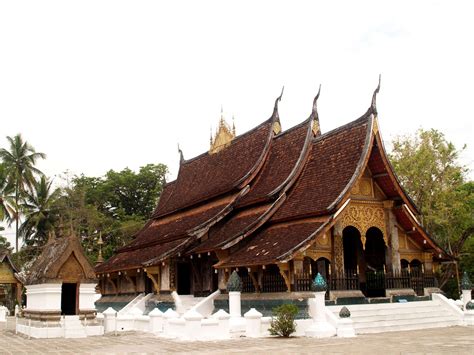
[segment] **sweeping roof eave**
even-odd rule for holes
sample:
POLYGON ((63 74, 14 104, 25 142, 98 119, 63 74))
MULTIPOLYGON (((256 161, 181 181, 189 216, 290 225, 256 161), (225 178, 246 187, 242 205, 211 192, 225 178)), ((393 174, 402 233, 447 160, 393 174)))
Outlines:
POLYGON ((442 260, 452 260, 455 258, 451 254, 442 247, 433 239, 416 218, 410 209, 407 205, 403 204, 403 205, 396 209, 397 214, 402 212, 403 214, 423 239, 427 241, 427 242, 433 249, 436 253, 435 258, 442 260))
POLYGON ((235 138, 228 147, 214 154, 207 152, 189 160, 184 161, 180 166, 177 179, 172 187, 172 191, 167 200, 160 203, 155 212, 156 217, 164 216, 206 201, 235 189, 239 190, 246 186, 254 177, 263 164, 271 145, 273 134, 273 125, 278 117, 273 116, 253 129, 235 138), (241 161, 241 164, 236 164, 235 160, 241 161), (192 184, 193 190, 188 189, 192 184), (213 184, 207 183, 213 180, 213 184))

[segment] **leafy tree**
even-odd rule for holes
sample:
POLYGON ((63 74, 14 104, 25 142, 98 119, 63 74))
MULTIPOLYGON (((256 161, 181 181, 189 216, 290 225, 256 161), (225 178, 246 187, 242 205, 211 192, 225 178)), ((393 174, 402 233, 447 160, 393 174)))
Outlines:
MULTIPOLYGON (((395 170, 403 186, 419 208, 422 214, 423 225, 434 238, 457 259, 462 256, 466 243, 474 233, 474 183, 466 180, 467 168, 457 161, 461 152, 452 143, 447 141, 442 133, 433 129, 426 131, 420 128, 414 136, 407 136, 397 137, 393 142, 393 149, 390 157, 395 170)), ((442 286, 453 276, 455 269, 454 265, 448 265, 441 281, 442 286)))
POLYGON ((18 231, 27 245, 42 245, 47 241, 49 233, 54 231, 54 226, 57 219, 57 212, 55 204, 60 196, 60 189, 52 189, 52 181, 49 181, 45 176, 41 176, 40 181, 34 181, 30 191, 26 191, 24 197, 24 201, 22 205, 22 209, 25 215, 25 219, 18 231))
MULTIPOLYGON (((5 251, 11 252, 12 250, 12 248, 9 242, 5 236, 0 235, 0 252, 5 251)), ((2 227, 0 227, 0 232, 4 230, 4 228, 2 227)))
POLYGON ((8 177, 8 184, 14 191, 14 213, 12 218, 15 222, 16 238, 16 251, 18 251, 20 204, 24 192, 34 184, 34 175, 42 175, 41 171, 35 167, 37 160, 46 158, 46 154, 37 152, 35 150, 28 142, 24 141, 21 135, 19 134, 13 137, 7 137, 9 144, 9 150, 4 148, 0 149, 0 156, 6 169, 8 177))
POLYGON ((115 219, 126 219, 126 216, 137 216, 145 219, 149 218, 155 207, 162 190, 162 186, 165 181, 165 176, 167 172, 167 167, 162 164, 150 164, 141 167, 138 174, 127 168, 119 172, 112 170, 108 171, 103 178, 89 177, 83 175, 73 178, 73 184, 78 188, 84 188, 86 203, 96 206, 99 210, 115 219))

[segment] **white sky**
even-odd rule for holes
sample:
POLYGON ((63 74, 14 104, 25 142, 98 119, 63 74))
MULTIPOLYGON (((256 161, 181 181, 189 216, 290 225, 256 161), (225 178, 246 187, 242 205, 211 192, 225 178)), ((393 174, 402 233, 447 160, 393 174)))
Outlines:
POLYGON ((174 178, 178 168, 177 142, 188 159, 209 149, 209 129, 219 121, 221 103, 228 121, 234 114, 238 133, 243 133, 271 116, 274 100, 286 85, 279 112, 284 130, 307 118, 318 86, 322 84, 319 111, 323 132, 357 118, 368 108, 378 77, 382 72, 382 85, 378 101, 379 120, 383 136, 387 143, 397 134, 412 133, 419 127, 440 129, 459 149, 465 142, 469 146, 461 159, 472 168, 474 153, 472 145, 474 109, 472 104, 474 76, 474 3, 470 1, 372 1, 311 1, 172 1, 0 1, 0 146, 6 147, 5 136, 19 133, 39 151, 47 153, 48 159, 38 165, 49 177, 68 170, 96 177, 110 169, 137 168, 148 163, 166 163, 171 171, 170 178, 174 178))

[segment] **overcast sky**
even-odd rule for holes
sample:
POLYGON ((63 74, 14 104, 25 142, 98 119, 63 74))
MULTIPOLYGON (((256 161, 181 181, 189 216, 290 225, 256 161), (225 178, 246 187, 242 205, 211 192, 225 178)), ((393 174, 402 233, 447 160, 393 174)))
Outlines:
POLYGON ((323 132, 358 118, 368 107, 380 73, 382 84, 378 102, 379 122, 386 145, 395 135, 412 133, 418 128, 437 128, 459 147, 469 144, 461 159, 472 168, 474 158, 473 138, 474 26, 472 1, 370 1, 285 1, 86 1, 0 1, 0 146, 6 147, 5 136, 19 133, 39 151, 46 153, 48 158, 38 166, 49 176, 68 171, 94 176, 102 175, 109 169, 137 168, 148 163, 166 163, 170 170, 170 180, 176 176, 179 160, 177 149, 179 143, 187 159, 208 150, 211 125, 214 129, 219 121, 221 105, 228 120, 234 115, 237 133, 242 133, 270 117, 275 99, 285 85, 279 113, 284 130, 308 118, 318 86, 322 84, 319 111, 323 132))

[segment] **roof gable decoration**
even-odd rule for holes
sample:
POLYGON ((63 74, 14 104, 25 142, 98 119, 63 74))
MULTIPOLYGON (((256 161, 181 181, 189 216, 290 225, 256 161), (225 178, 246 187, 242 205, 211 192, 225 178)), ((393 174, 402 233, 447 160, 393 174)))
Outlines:
POLYGON ((212 129, 211 127, 210 145, 209 154, 213 154, 218 152, 228 146, 231 142, 236 136, 236 132, 234 118, 233 119, 232 127, 227 123, 224 117, 223 113, 223 109, 221 106, 221 117, 219 121, 219 124, 214 136, 214 138, 212 134, 212 129))
POLYGON ((53 238, 44 246, 43 250, 30 269, 26 278, 26 283, 30 285, 35 284, 39 284, 51 281, 60 281, 67 275, 68 281, 82 282, 86 281, 91 282, 95 281, 95 273, 93 268, 84 254, 82 247, 76 235, 73 233, 67 237, 53 238), (75 275, 68 275, 68 269, 72 272, 75 275))

